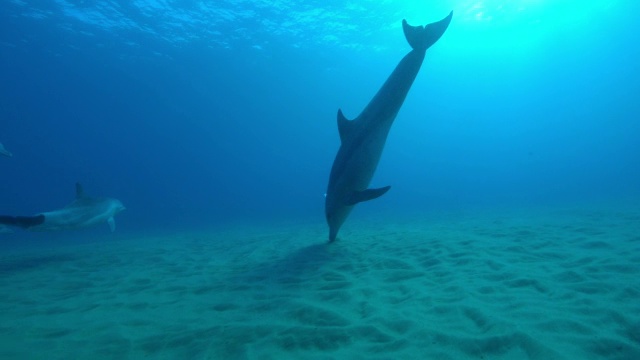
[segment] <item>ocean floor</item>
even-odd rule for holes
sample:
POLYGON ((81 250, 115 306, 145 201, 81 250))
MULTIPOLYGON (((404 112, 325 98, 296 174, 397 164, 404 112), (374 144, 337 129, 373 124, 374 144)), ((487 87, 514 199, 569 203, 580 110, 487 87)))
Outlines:
POLYGON ((100 238, 83 243, 53 245, 37 250, 4 250, 0 255, 0 359, 535 359, 640 359, 640 209, 583 209, 504 211, 414 216, 392 220, 382 217, 349 220, 335 244, 325 244, 327 233, 324 223, 261 226, 163 235, 137 235, 100 238))

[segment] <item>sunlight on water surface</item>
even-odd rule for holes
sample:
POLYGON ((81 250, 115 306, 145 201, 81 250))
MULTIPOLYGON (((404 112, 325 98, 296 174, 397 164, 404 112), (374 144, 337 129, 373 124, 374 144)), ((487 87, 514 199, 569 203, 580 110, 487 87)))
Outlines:
MULTIPOLYGON (((423 21, 420 17, 424 14, 444 14, 453 9, 455 26, 448 36, 454 36, 466 45, 498 47, 514 47, 521 49, 534 46, 551 35, 574 31, 581 31, 594 22, 607 20, 612 10, 617 4, 619 0, 594 0, 590 1, 568 0, 451 0, 436 3, 421 1, 412 1, 402 11, 416 16, 414 22, 423 21)), ((429 20, 434 20, 433 15, 429 15, 429 20)))

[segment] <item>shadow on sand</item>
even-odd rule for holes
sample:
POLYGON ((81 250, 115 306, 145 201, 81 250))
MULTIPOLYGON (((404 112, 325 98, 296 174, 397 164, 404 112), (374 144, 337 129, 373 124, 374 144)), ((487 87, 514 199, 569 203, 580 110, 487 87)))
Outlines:
POLYGON ((257 266, 254 270, 247 274, 246 281, 268 281, 278 283, 285 283, 298 282, 302 279, 316 275, 318 271, 328 264, 339 261, 347 256, 341 246, 335 243, 320 243, 303 247, 287 255, 279 260, 263 263, 257 266))

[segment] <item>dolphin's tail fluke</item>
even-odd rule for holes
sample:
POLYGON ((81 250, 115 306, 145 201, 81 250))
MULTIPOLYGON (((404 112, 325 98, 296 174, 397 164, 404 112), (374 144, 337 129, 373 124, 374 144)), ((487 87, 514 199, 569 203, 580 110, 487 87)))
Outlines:
POLYGON ((412 26, 408 24, 406 20, 403 19, 402 26, 403 24, 403 30, 406 38, 411 47, 416 50, 426 51, 431 46, 444 34, 452 19, 453 11, 446 17, 438 22, 431 23, 425 26, 412 26))
POLYGON ((44 215, 40 214, 35 216, 0 216, 0 225, 4 225, 15 226, 23 228, 28 228, 39 225, 43 223, 45 219, 44 215))

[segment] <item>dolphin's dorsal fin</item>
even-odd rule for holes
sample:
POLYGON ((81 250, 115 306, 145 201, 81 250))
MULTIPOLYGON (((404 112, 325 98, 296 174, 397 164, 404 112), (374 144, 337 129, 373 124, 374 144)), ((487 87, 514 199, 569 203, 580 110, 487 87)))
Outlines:
POLYGON ((81 184, 78 181, 76 184, 76 199, 79 199, 85 197, 84 191, 81 184))
POLYGON ((110 228, 111 232, 114 232, 115 230, 115 225, 116 227, 115 221, 113 216, 107 220, 107 222, 110 228))
POLYGON ((349 137, 351 132, 354 125, 353 121, 347 119, 342 112, 340 108, 338 111, 337 118, 338 128, 341 141, 344 142, 346 138, 348 138, 349 137))
POLYGON ((354 191, 348 201, 346 205, 352 206, 360 202, 376 199, 386 193, 390 188, 390 186, 385 186, 385 187, 374 189, 368 189, 361 191, 354 191))

